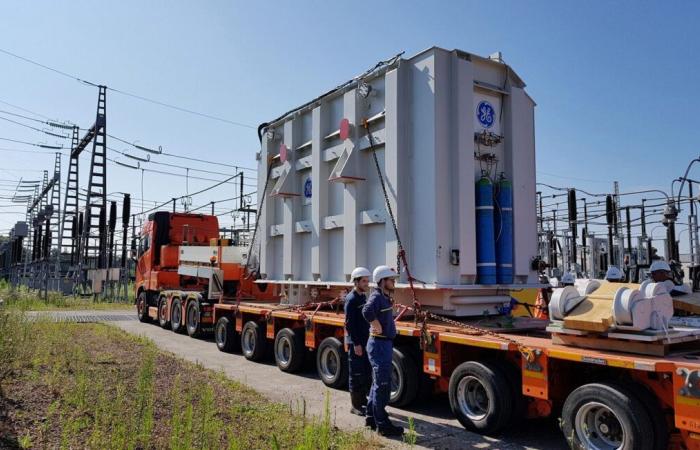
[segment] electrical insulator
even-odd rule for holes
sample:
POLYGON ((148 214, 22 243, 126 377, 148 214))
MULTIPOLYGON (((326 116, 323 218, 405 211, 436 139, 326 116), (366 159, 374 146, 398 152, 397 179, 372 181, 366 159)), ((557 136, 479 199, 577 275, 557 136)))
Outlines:
POLYGON ((128 227, 130 214, 130 194, 126 193, 125 192, 123 201, 122 218, 122 223, 123 227, 128 227))
POLYGON ((577 221, 576 193, 575 188, 568 191, 568 213, 569 221, 577 221))
POLYGON ((117 206, 116 201, 111 201, 110 203, 110 207, 109 226, 110 230, 114 230, 116 228, 117 212, 117 206))
POLYGON ((607 195, 606 198, 606 221, 608 226, 613 226, 615 219, 615 207, 612 195, 607 195))

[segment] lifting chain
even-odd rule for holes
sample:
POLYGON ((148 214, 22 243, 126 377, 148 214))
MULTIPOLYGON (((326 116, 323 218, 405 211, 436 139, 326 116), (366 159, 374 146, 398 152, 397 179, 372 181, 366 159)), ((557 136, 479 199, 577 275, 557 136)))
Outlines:
POLYGON ((410 272, 404 248, 400 237, 383 176, 376 153, 373 136, 366 117, 363 121, 363 126, 366 131, 375 166, 382 190, 387 211, 389 215, 398 246, 397 265, 400 269, 401 264, 406 272, 411 293, 413 306, 404 308, 396 318, 400 319, 409 308, 414 311, 416 327, 420 322, 421 348, 423 349, 432 344, 432 337, 427 329, 427 322, 429 318, 463 329, 469 330, 474 335, 486 335, 504 341, 517 347, 522 356, 529 362, 534 361, 534 352, 517 341, 510 338, 483 328, 457 321, 423 310, 421 305, 417 298, 416 291, 413 283, 414 279, 410 272))
POLYGON ((525 359, 530 363, 534 361, 535 355, 533 350, 523 345, 516 340, 484 328, 464 323, 442 316, 428 312, 426 314, 427 317, 461 329, 469 330, 471 335, 485 335, 508 343, 514 345, 525 359))
POLYGON ((396 221, 390 201, 383 176, 376 153, 373 136, 370 129, 368 120, 365 118, 363 121, 363 126, 367 134, 370 148, 373 158, 378 177, 382 190, 387 211, 389 215, 398 246, 397 264, 398 268, 402 265, 406 273, 411 293, 412 299, 413 307, 418 314, 421 310, 421 305, 417 298, 414 285, 414 279, 411 274, 407 261, 406 255, 399 233, 396 221))

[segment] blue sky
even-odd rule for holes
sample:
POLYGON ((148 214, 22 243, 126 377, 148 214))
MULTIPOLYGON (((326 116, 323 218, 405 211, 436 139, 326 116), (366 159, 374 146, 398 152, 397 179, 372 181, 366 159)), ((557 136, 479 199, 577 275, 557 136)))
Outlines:
MULTIPOLYGON (((201 1, 118 2, 4 2, 0 7, 0 47, 97 83, 253 126, 311 98, 401 50, 411 54, 434 45, 486 55, 498 50, 526 82, 528 92, 537 101, 536 124, 538 181, 558 186, 575 186, 596 192, 610 192, 613 180, 619 180, 622 191, 643 188, 669 189, 671 180, 681 175, 689 161, 700 153, 697 105, 700 99, 700 40, 696 34, 700 8, 696 2, 609 2, 538 1, 442 2, 393 1, 389 2, 286 1, 276 2, 201 1)), ((162 145, 168 152, 253 167, 257 142, 255 130, 181 113, 111 92, 108 98, 108 133, 150 146, 162 145)), ((58 119, 66 119, 87 127, 94 121, 97 90, 0 53, 0 100, 58 119)), ((53 155, 1 151, 0 179, 37 178, 40 169, 53 167, 53 155)), ((185 179, 146 172, 144 198, 162 201, 185 193, 185 179)), ((109 167, 110 192, 130 191, 140 199, 140 173, 126 168, 109 167)), ((44 140, 39 133, 8 123, 0 123, 0 136, 35 142, 44 140)), ((229 173, 232 169, 159 156, 158 161, 229 173)), ((0 213, 0 233, 21 217, 0 213)), ((232 197, 232 188, 225 185, 206 199, 232 197)), ((0 148, 30 150, 37 148, 0 141, 0 148)), ((190 192, 212 182, 190 180, 190 192)), ((122 150, 128 147, 112 140, 109 145, 122 150)), ((23 112, 0 103, 0 110, 23 112)), ((185 174, 185 170, 152 166, 185 174)), ((22 208, 0 208, 4 211, 18 211, 22 208)), ((221 212, 234 205, 221 204, 221 212)), ((193 198, 195 206, 206 200, 193 198)))

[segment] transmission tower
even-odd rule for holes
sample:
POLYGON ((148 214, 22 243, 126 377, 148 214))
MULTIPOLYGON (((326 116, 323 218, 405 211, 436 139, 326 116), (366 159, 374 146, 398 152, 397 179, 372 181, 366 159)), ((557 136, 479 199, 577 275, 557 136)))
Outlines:
POLYGON ((79 144, 79 128, 74 125, 73 130, 71 150, 66 186, 63 214, 61 224, 59 250, 60 254, 69 253, 69 265, 72 266, 76 263, 76 233, 78 210, 79 165, 79 154, 74 154, 79 144))
POLYGON ((47 261, 46 265, 49 270, 47 274, 47 278, 53 278, 53 283, 50 287, 54 290, 59 290, 60 274, 60 235, 61 223, 60 200, 61 160, 61 153, 55 152, 54 179, 54 183, 50 193, 50 213, 47 219, 47 225, 49 234, 47 244, 48 251, 46 255, 47 261), (56 243, 56 252, 53 258, 51 253, 56 243), (53 263, 53 271, 49 268, 53 263), (56 219, 51 220, 52 217, 56 219))

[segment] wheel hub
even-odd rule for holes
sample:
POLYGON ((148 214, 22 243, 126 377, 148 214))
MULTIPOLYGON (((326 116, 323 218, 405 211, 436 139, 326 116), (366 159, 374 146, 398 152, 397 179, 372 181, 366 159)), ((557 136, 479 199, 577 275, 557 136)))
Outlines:
POLYGON ((249 329, 247 329, 244 334, 242 345, 243 343, 243 348, 246 354, 251 354, 253 351, 255 343, 255 337, 253 331, 249 329))
POLYGON ((279 362, 286 365, 289 361, 291 356, 291 345, 287 337, 282 337, 278 342, 276 350, 277 358, 279 362))
POLYGON ((336 354, 330 348, 325 348, 321 356, 321 363, 322 375, 327 379, 333 379, 338 371, 339 362, 336 354))
POLYGON ((482 420, 487 414, 489 410, 490 402, 487 391, 481 381, 474 376, 468 375, 461 379, 458 385, 457 392, 457 398, 460 409, 465 416, 472 420, 482 420))
POLYGON ((598 402, 589 402, 581 407, 577 412, 575 418, 575 429, 578 436, 585 448, 595 450, 614 450, 622 447, 627 433, 614 411, 608 406, 598 402))

